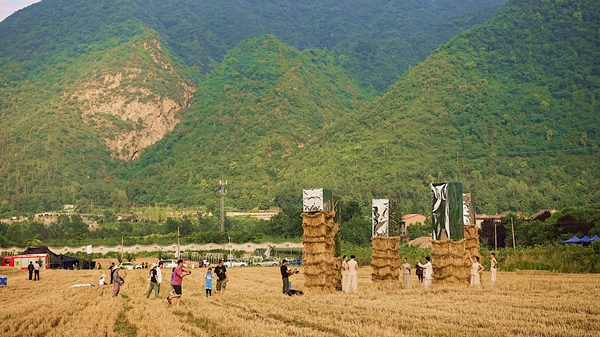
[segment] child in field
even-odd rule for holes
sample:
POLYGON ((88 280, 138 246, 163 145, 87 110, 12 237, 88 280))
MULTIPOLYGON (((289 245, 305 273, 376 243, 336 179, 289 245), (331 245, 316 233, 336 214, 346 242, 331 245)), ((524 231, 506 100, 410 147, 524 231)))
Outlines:
POLYGON ((213 277, 212 268, 208 268, 207 272, 205 275, 205 281, 206 297, 212 296, 212 281, 213 277))

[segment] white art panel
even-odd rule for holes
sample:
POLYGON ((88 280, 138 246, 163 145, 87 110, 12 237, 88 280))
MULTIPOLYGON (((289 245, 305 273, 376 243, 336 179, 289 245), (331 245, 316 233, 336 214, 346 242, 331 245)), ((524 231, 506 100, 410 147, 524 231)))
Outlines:
POLYGON ((389 199, 372 199, 372 236, 383 236, 387 237, 389 233, 389 199))

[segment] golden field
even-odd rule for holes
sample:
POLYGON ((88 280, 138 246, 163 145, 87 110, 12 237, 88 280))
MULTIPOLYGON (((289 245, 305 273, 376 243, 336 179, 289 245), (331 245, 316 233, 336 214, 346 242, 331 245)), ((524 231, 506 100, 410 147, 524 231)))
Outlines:
MULTIPOLYGON (((182 305, 179 309, 168 305, 165 299, 144 298, 148 287, 147 270, 120 271, 126 282, 121 289, 122 296, 111 298, 112 286, 69 288, 74 283, 97 283, 102 270, 88 271, 42 270, 40 282, 27 281, 27 272, 1 267, 0 275, 8 275, 8 287, 0 289, 0 336, 257 336, 556 336, 600 336, 600 275, 539 273, 531 272, 509 273, 498 272, 498 283, 492 287, 486 281, 489 276, 486 272, 482 278, 484 288, 480 291, 461 286, 444 286, 434 283, 432 291, 424 291, 413 274, 413 290, 398 289, 376 290, 370 278, 371 270, 368 266, 360 270, 357 294, 307 294, 291 298, 280 294, 281 284, 278 268, 268 267, 230 268, 227 295, 220 297, 213 288, 213 298, 206 298, 202 285, 205 269, 192 269, 192 274, 184 279, 182 305)), ((292 279, 294 289, 303 289, 303 277, 301 273, 292 279)), ((163 279, 170 280, 170 271, 163 270, 163 279)), ((169 288, 168 283, 161 288, 164 296, 169 288)))

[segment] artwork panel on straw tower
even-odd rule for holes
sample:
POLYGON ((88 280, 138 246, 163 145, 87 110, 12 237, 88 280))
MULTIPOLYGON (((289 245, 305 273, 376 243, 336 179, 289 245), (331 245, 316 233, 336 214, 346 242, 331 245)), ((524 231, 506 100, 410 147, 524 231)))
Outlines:
POLYGON ((464 238, 463 226, 462 183, 458 182, 444 182, 442 183, 435 183, 430 186, 432 202, 432 219, 433 239, 436 240, 447 238, 459 240, 464 238))
POLYGON ((387 237, 389 234, 389 199, 372 199, 372 237, 376 237, 380 236, 387 237))

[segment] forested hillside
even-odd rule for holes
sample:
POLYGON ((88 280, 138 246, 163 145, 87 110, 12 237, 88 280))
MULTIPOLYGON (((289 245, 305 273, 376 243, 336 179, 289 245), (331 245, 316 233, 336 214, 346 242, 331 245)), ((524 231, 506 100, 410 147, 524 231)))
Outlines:
POLYGON ((403 212, 426 212, 429 206, 428 182, 447 180, 461 181, 474 194, 476 210, 492 213, 497 209, 531 211, 541 208, 558 208, 600 201, 599 136, 600 115, 596 99, 600 84, 600 2, 568 0, 542 1, 510 0, 487 23, 468 29, 436 48, 437 42, 470 25, 485 22, 503 1, 278 1, 80 1, 46 0, 20 11, 0 23, 0 120, 4 130, 0 136, 0 214, 11 214, 56 209, 63 203, 94 204, 123 210, 132 204, 172 204, 215 208, 218 179, 229 180, 228 207, 242 209, 265 208, 299 203, 302 187, 330 187, 338 197, 367 204, 372 197, 399 198, 403 212), (387 86, 410 65, 415 65, 387 90, 387 86), (371 97, 376 92, 386 92, 380 97, 371 97), (415 64, 436 49, 424 62, 415 64))
POLYGON ((196 70, 195 79, 212 70, 234 46, 243 40, 265 34, 272 34, 285 43, 300 49, 313 48, 334 48, 339 45, 348 45, 360 40, 397 44, 394 39, 406 39, 420 33, 427 33, 427 39, 418 46, 408 46, 394 58, 382 53, 375 54, 354 46, 338 47, 336 52, 347 55, 352 65, 346 70, 362 79, 360 83, 367 87, 373 83, 381 94, 411 65, 416 65, 440 44, 445 42, 459 30, 487 21, 504 0, 375 0, 371 1, 353 0, 340 1, 326 0, 281 1, 277 0, 103 0, 94 1, 74 0, 45 0, 17 12, 0 23, 0 57, 20 61, 27 61, 26 69, 34 73, 66 59, 86 54, 89 46, 109 40, 126 41, 141 33, 144 27, 155 30, 160 34, 162 42, 187 65, 196 70), (387 78, 383 82, 369 72, 381 74, 387 78), (386 65, 385 71, 379 70, 382 63, 386 65))
MULTIPOLYGON (((202 183, 202 178, 212 176, 214 182, 222 175, 231 181, 238 193, 231 202, 238 207, 259 206, 262 202, 241 200, 267 198, 264 204, 298 202, 301 187, 322 186, 332 188, 339 195, 366 202, 371 198, 388 196, 401 199, 405 211, 425 213, 429 200, 428 183, 446 180, 463 181, 466 191, 473 192, 477 210, 493 213, 498 209, 531 211, 542 208, 584 204, 598 201, 599 170, 598 133, 600 118, 596 101, 598 65, 592 60, 600 58, 596 31, 600 28, 600 5, 595 3, 513 1, 506 6, 488 23, 464 32, 439 49, 424 62, 411 70, 382 97, 363 104, 360 110, 335 108, 339 114, 324 121, 320 116, 309 117, 322 127, 318 132, 301 124, 306 135, 300 138, 291 131, 285 134, 268 132, 271 121, 253 124, 262 118, 275 118, 272 108, 257 102, 253 120, 240 121, 237 110, 229 108, 247 88, 211 81, 209 86, 228 93, 216 99, 221 106, 200 105, 214 120, 201 122, 203 138, 223 140, 213 143, 189 139, 190 133, 177 131, 145 154, 148 159, 171 148, 173 154, 163 158, 199 156, 205 163, 199 166, 174 161, 169 173, 178 172, 170 181, 183 180, 170 189, 174 193, 183 193, 190 182, 202 183), (212 173, 194 176, 193 172, 212 173), (292 146, 296 142, 304 147, 292 146)), ((264 77, 262 90, 275 91, 279 86, 269 85, 270 59, 259 55, 261 66, 238 65, 264 77)), ((287 109, 295 114, 310 115, 302 110, 287 109)), ((189 187, 188 195, 196 196, 198 189, 189 187)), ((215 197, 214 183, 206 186, 215 197)), ((297 124, 289 123, 284 126, 293 131, 297 124)), ((245 83, 245 74, 236 83, 245 83)), ((162 181, 151 176, 148 182, 162 181)), ((218 70, 218 79, 226 79, 218 70)))

